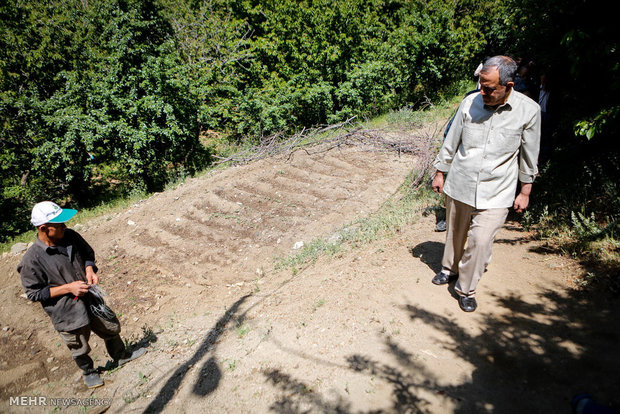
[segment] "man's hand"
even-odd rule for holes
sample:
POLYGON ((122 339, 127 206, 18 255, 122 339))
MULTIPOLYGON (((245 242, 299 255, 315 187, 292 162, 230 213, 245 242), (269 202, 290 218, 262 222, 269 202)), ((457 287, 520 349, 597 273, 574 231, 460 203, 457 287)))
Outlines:
POLYGON ((521 188, 520 192, 515 199, 513 207, 516 212, 519 213, 523 212, 527 208, 529 204, 529 198, 531 191, 532 187, 532 183, 521 183, 521 188))
POLYGON ((87 266, 85 269, 86 279, 87 277, 88 284, 98 284, 99 280, 98 276, 97 275, 94 271, 92 266, 87 266))
POLYGON ((440 171, 437 171, 434 178, 432 184, 432 190, 438 193, 442 193, 444 184, 444 173, 440 171))
POLYGON ((514 204, 513 206, 516 212, 519 213, 523 212, 527 207, 529 203, 529 196, 521 193, 515 198, 514 204))

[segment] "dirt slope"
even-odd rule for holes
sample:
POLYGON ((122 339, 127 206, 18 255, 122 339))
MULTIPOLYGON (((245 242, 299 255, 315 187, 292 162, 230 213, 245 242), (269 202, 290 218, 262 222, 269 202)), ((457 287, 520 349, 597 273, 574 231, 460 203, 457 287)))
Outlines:
MULTIPOLYGON (((32 409, 8 405, 10 396, 37 395, 49 397, 107 398, 111 403, 107 412, 460 412, 569 412, 570 396, 586 390, 604 401, 620 404, 617 393, 620 360, 614 355, 618 340, 618 301, 600 296, 596 301, 570 289, 572 278, 582 270, 562 257, 544 254, 516 224, 510 222, 500 233, 491 264, 479 288, 479 311, 471 315, 459 311, 452 286, 440 288, 429 283, 439 264, 444 234, 433 232, 434 219, 428 216, 396 237, 351 250, 295 272, 273 270, 274 258, 292 255, 294 243, 329 236, 360 215, 370 215, 398 186, 415 163, 413 158, 350 148, 314 155, 298 152, 290 159, 270 159, 192 179, 176 189, 152 197, 119 214, 76 226, 97 250, 103 287, 110 294, 108 301, 121 316, 125 338, 144 339, 142 327, 152 330, 148 355, 116 371, 105 371, 106 386, 89 392, 83 386, 73 364, 39 306, 25 301, 15 269, 18 258, 5 256, 0 263, 1 291, 0 330, 1 362, 0 381, 1 411, 20 412, 32 409)), ((92 338, 93 354, 102 367, 107 359, 101 339, 92 338)))

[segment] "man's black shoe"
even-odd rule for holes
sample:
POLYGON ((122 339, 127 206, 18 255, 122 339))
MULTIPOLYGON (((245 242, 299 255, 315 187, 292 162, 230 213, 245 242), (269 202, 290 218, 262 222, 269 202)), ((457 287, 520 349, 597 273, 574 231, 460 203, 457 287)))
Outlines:
POLYGON ((475 311, 477 307, 477 303, 475 297, 472 297, 460 296, 458 302, 459 300, 459 305, 462 310, 466 312, 471 312, 475 311))
POLYGON ((440 272, 436 274, 432 280, 432 283, 436 285, 443 285, 455 280, 458 279, 458 275, 449 275, 443 272, 440 272))

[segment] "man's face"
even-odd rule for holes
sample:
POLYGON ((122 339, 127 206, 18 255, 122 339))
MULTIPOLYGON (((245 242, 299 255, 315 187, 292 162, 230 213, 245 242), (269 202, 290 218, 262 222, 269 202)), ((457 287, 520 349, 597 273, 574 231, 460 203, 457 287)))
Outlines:
POLYGON ((488 71, 480 73, 480 82, 481 94, 484 104, 491 106, 495 106, 503 104, 506 100, 514 84, 513 82, 509 82, 504 86, 500 85, 499 68, 493 68, 488 71))
POLYGON ((66 225, 63 223, 47 223, 43 225, 42 224, 41 229, 51 241, 55 243, 61 240, 64 236, 66 225))

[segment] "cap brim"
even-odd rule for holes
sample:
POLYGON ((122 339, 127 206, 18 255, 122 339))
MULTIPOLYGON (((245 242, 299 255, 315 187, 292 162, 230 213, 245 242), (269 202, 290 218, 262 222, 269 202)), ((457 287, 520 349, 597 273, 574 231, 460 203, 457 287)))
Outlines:
POLYGON ((73 209, 63 209, 61 213, 59 215, 52 219, 47 222, 52 223, 63 223, 68 221, 72 218, 74 217, 77 212, 77 210, 73 209))

